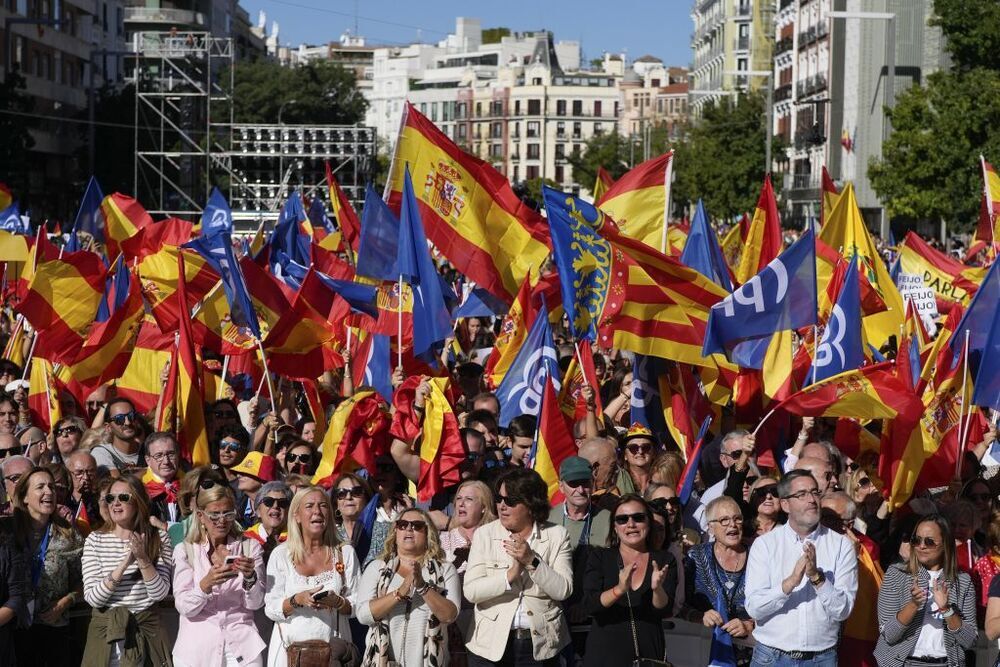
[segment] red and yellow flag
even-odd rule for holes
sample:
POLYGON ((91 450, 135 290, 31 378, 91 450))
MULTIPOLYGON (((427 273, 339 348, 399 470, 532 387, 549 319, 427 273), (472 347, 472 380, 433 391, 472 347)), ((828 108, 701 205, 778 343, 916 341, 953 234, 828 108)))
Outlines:
POLYGON ((318 280, 311 268, 302 283, 289 309, 284 312, 267 334, 262 344, 267 352, 268 370, 295 379, 314 379, 324 370, 343 365, 342 357, 333 351, 329 345, 336 335, 333 322, 329 321, 329 311, 321 313, 311 296, 318 280))
POLYGON ((840 193, 835 183, 831 177, 825 165, 822 168, 822 199, 820 213, 820 227, 822 228, 831 213, 840 193))
POLYGON ((174 334, 164 334, 151 316, 147 315, 141 325, 130 360, 123 373, 116 383, 117 393, 130 399, 140 413, 148 413, 155 408, 162 390, 160 378, 162 370, 170 360, 172 352, 176 348, 174 334))
POLYGON ((533 453, 533 469, 541 476, 547 487, 550 504, 554 506, 563 501, 564 497, 559 488, 559 467, 567 457, 576 455, 578 450, 571 432, 568 428, 566 418, 561 410, 551 378, 546 375, 539 409, 537 433, 533 453))
POLYGON ((390 203, 398 212, 402 195, 405 166, 409 168, 427 237, 458 270, 492 294, 511 303, 521 283, 531 270, 538 268, 549 254, 550 244, 547 224, 540 214, 526 206, 514 193, 507 179, 486 162, 465 153, 414 107, 407 102, 389 181, 390 203))
POLYGON ((141 279, 143 294, 151 312, 161 329, 165 332, 176 331, 179 327, 179 319, 182 311, 177 288, 179 283, 178 264, 179 255, 184 255, 186 293, 188 301, 185 305, 187 313, 219 283, 220 277, 197 252, 180 248, 173 245, 165 245, 138 261, 136 269, 141 279))
POLYGON ((585 386, 594 387, 596 407, 595 414, 603 415, 603 408, 598 388, 601 384, 597 379, 590 342, 584 339, 578 343, 577 351, 566 370, 558 396, 558 403, 561 410, 570 423, 575 423, 586 418, 587 406, 582 391, 585 386))
POLYGON ((901 419, 916 422, 923 408, 918 397, 907 390, 905 384, 895 376, 893 361, 886 361, 839 374, 806 387, 779 404, 779 408, 796 415, 819 417, 853 417, 865 419, 901 419))
POLYGON ((988 268, 970 267, 930 246, 925 240, 911 230, 906 236, 899 248, 900 270, 907 274, 922 276, 925 287, 933 289, 941 311, 947 310, 953 302, 967 306, 985 277, 988 268))
POLYGON ((35 356, 30 363, 28 404, 32 419, 32 424, 46 432, 50 431, 52 426, 62 417, 61 405, 59 399, 59 386, 53 372, 53 365, 49 360, 35 356))
POLYGON ((431 392, 425 403, 423 426, 423 437, 420 444, 420 470, 417 486, 419 501, 425 502, 447 487, 457 484, 460 480, 459 466, 466 458, 460 435, 458 420, 445 393, 449 383, 449 378, 429 378, 431 392))
POLYGON ((360 467, 364 468, 371 474, 375 474, 375 458, 388 450, 390 418, 386 405, 372 389, 359 390, 338 405, 332 416, 330 425, 322 440, 323 457, 311 482, 329 489, 339 474, 360 467))
POLYGON ((140 229, 153 224, 152 218, 146 211, 134 198, 118 193, 114 193, 105 197, 101 207, 104 217, 104 234, 108 258, 113 262, 121 250, 121 244, 136 234, 140 229))
POLYGON ((596 206, 609 215, 615 222, 623 235, 665 253, 669 251, 665 242, 669 218, 668 205, 674 154, 672 150, 665 154, 637 165, 612 184, 600 199, 595 198, 596 206))
POLYGON ((527 336, 543 301, 550 305, 558 303, 560 286, 558 275, 548 274, 536 280, 530 276, 526 276, 511 307, 501 323, 501 328, 485 366, 484 378, 488 387, 495 388, 499 386, 527 336))
POLYGON ((602 166, 598 166, 595 183, 592 193, 592 199, 596 202, 600 200, 608 190, 613 186, 615 181, 607 170, 602 166))
POLYGON ((358 250, 360 241, 360 221, 357 213, 341 188, 331 169, 329 162, 325 162, 326 178, 332 210, 343 238, 355 254, 358 250))
POLYGON ((735 266, 735 276, 738 283, 743 284, 763 269, 783 251, 783 240, 781 230, 781 223, 769 173, 765 178, 753 217, 744 241, 739 263, 735 266))
MULTIPOLYGON (((210 464, 208 436, 206 429, 204 409, 204 393, 202 387, 202 366, 197 354, 189 309, 184 306, 179 319, 179 327, 177 361, 177 410, 178 428, 177 433, 182 459, 190 461, 193 466, 210 464)), ((177 290, 180 304, 187 303, 186 285, 183 277, 185 273, 185 256, 181 252, 178 256, 178 273, 180 277, 177 290)))

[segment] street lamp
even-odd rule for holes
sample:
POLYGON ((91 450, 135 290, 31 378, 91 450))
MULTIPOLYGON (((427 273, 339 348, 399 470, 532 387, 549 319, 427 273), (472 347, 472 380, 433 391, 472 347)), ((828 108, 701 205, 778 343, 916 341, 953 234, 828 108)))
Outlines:
POLYGON ((767 81, 766 106, 766 135, 765 158, 766 164, 765 173, 770 174, 772 165, 771 154, 771 147, 773 136, 773 72, 769 70, 737 70, 735 71, 723 71, 724 74, 733 76, 758 77, 765 77, 767 81))

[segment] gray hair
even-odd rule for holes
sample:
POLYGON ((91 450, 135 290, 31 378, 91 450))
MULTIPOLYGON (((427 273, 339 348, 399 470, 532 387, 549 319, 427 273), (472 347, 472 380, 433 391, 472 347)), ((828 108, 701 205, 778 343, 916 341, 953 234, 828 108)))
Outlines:
POLYGON ((808 478, 818 485, 818 484, 810 471, 803 469, 795 469, 784 475, 777 485, 777 490, 779 498, 783 499, 787 497, 791 491, 791 486, 793 481, 800 478, 808 478))
POLYGON ((824 497, 824 501, 834 500, 839 501, 844 503, 846 514, 853 520, 857 514, 857 505, 853 499, 844 491, 836 491, 828 494, 824 497))
POLYGON ((716 510, 725 505, 730 505, 736 509, 737 513, 742 514, 739 504, 733 498, 723 495, 714 499, 707 504, 705 510, 705 515, 710 520, 714 519, 716 514, 716 510))
POLYGON ((254 507, 255 511, 259 507, 263 500, 270 493, 281 493, 285 500, 290 502, 293 495, 291 490, 283 481, 274 481, 266 483, 260 488, 255 497, 254 507))
POLYGON ((742 429, 738 429, 733 431, 728 432, 722 439, 720 447, 723 448, 725 447, 726 443, 736 439, 741 439, 746 436, 749 435, 749 431, 742 429))
POLYGON ((173 433, 165 431, 157 431, 150 434, 145 440, 143 446, 144 450, 148 451, 149 447, 156 442, 167 440, 173 443, 175 449, 179 451, 180 447, 176 437, 173 433))
POLYGON ((22 455, 15 455, 7 458, 0 465, 0 472, 6 474, 7 467, 12 463, 25 461, 29 467, 34 467, 34 463, 27 457, 22 455))

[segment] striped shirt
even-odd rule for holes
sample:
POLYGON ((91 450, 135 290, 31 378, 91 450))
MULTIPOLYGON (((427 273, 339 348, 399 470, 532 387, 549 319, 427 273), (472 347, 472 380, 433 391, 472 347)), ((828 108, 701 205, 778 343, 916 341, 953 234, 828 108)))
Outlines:
POLYGON ((82 566, 84 598, 89 605, 96 608, 126 607, 133 613, 145 610, 169 595, 173 565, 172 550, 169 537, 165 531, 160 530, 161 550, 155 566, 157 577, 150 581, 144 581, 136 562, 132 562, 124 571, 121 581, 112 589, 107 579, 122 561, 128 551, 128 543, 109 532, 93 532, 86 539, 82 557, 82 566))

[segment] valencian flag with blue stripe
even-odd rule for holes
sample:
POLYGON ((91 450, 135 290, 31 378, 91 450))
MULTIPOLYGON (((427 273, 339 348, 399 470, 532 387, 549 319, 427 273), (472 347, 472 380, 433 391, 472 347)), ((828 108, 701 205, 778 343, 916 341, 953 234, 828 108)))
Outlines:
POLYGON ((820 381, 841 373, 860 367, 865 360, 861 326, 861 310, 858 259, 856 255, 851 261, 838 297, 821 335, 807 380, 811 383, 820 381))
POLYGON ((212 191, 201 216, 201 235, 208 236, 218 233, 232 234, 233 228, 232 212, 225 198, 217 188, 213 187, 212 191))
POLYGON ((551 377, 557 391, 560 387, 559 376, 558 359, 549 324, 547 308, 543 305, 537 314, 528 335, 496 392, 500 407, 500 426, 506 428, 514 417, 526 414, 535 416, 539 414, 545 377, 551 377))
POLYGON ((759 369, 768 343, 775 332, 813 325, 817 322, 816 261, 814 234, 809 230, 783 253, 773 260, 760 272, 711 309, 703 350, 704 355, 721 352, 746 367, 759 369))

